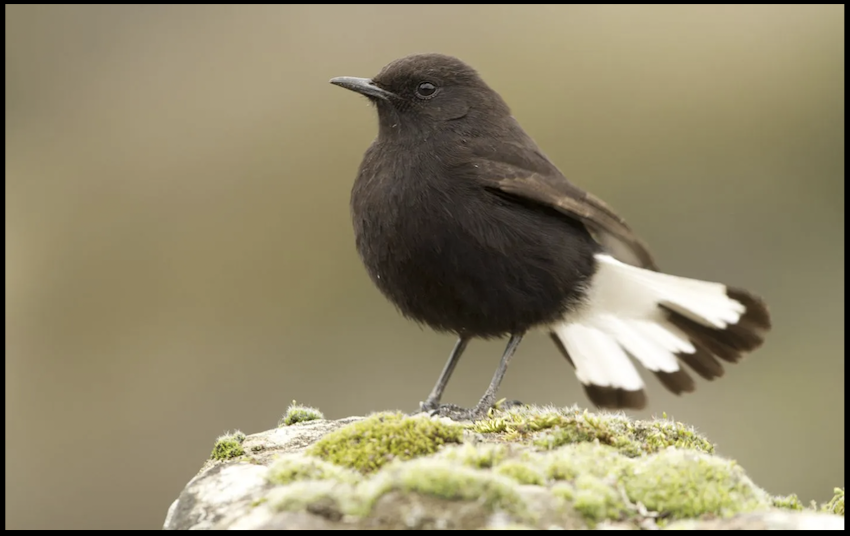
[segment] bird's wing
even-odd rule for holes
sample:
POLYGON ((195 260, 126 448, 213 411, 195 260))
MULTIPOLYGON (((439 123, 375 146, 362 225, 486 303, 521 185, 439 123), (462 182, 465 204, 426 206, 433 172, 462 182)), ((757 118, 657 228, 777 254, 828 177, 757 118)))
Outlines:
POLYGON ((594 238, 613 256, 622 262, 657 271, 657 267, 646 245, 616 213, 601 200, 569 182, 553 164, 532 144, 502 143, 488 144, 486 148, 474 151, 478 177, 484 182, 485 187, 504 195, 511 196, 548 206, 582 222, 594 238))

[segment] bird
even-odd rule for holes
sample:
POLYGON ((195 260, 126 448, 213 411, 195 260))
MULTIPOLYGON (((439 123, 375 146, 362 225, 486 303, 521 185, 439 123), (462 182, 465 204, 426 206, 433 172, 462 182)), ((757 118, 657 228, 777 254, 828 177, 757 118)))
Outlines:
POLYGON ((330 83, 365 96, 377 108, 378 133, 364 154, 352 186, 349 206, 357 252, 373 284, 404 318, 458 338, 432 390, 419 407, 420 411, 467 420, 483 419, 496 404, 499 388, 514 354, 526 334, 535 330, 549 335, 557 351, 570 364, 589 401, 600 410, 641 410, 647 405, 646 387, 636 364, 653 373, 667 390, 677 395, 696 390, 692 372, 708 381, 724 375, 726 363, 734 363, 761 346, 772 322, 764 299, 743 288, 662 272, 645 243, 607 203, 567 179, 516 120, 504 99, 470 65, 455 57, 438 53, 417 53, 388 62, 374 78, 334 77, 330 83), (468 409, 441 402, 444 391, 470 340, 509 339, 496 371, 476 406, 468 409))

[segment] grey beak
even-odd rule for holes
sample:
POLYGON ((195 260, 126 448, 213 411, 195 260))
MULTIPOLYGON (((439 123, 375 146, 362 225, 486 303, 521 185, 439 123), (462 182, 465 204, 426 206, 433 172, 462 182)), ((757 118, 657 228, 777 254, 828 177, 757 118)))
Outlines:
POLYGON ((388 100, 396 95, 377 86, 370 79, 353 77, 337 77, 331 79, 330 83, 361 94, 370 97, 388 100))

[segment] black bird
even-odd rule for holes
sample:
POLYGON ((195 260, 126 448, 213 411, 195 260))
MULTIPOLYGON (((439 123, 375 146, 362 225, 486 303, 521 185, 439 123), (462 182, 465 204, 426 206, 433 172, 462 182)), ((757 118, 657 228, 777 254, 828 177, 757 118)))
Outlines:
POLYGON ((421 409, 460 418, 480 418, 491 408, 510 360, 525 333, 534 328, 545 330, 573 368, 588 397, 597 407, 615 409, 645 407, 644 384, 629 356, 656 375, 667 389, 677 394, 695 390, 694 382, 681 363, 708 381, 725 373, 721 361, 733 363, 760 345, 771 324, 768 310, 760 298, 742 289, 660 273, 645 244, 609 206, 567 180, 513 117, 507 104, 471 67, 456 58, 439 54, 416 54, 392 61, 374 78, 335 77, 329 82, 364 95, 378 108, 379 134, 365 153, 351 193, 351 209, 357 250, 374 284, 408 318, 439 331, 457 334, 458 340, 434 388, 421 409), (471 412, 440 403, 442 393, 469 339, 509 336, 509 342, 489 387, 471 412))

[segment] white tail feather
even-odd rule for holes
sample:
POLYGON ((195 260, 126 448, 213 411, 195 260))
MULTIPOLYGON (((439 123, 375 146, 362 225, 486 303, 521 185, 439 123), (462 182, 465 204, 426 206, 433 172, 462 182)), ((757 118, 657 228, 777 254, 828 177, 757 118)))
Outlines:
POLYGON ((680 313, 706 326, 722 329, 737 322, 745 310, 742 304, 728 297, 725 285, 669 275, 640 268, 622 263, 607 255, 596 255, 598 270, 593 279, 589 294, 591 306, 595 309, 633 318, 646 318, 657 312, 657 305, 663 302, 680 313))
POLYGON ((666 318, 658 304, 663 304, 678 313, 707 327, 723 329, 738 322, 745 311, 744 305, 729 297, 725 285, 664 274, 625 264, 603 253, 596 256, 598 267, 589 287, 585 307, 551 329, 563 344, 574 364, 577 377, 583 384, 637 391, 643 389, 643 383, 626 351, 645 367, 654 372, 672 373, 681 369, 676 354, 693 354, 697 349, 686 335, 666 318))
POLYGON ((577 323, 575 324, 560 324, 554 328, 556 333, 564 345, 576 368, 576 374, 580 382, 586 385, 595 385, 605 387, 613 387, 631 390, 640 390, 644 384, 637 371, 615 339, 611 338, 608 333, 594 327, 577 323))

